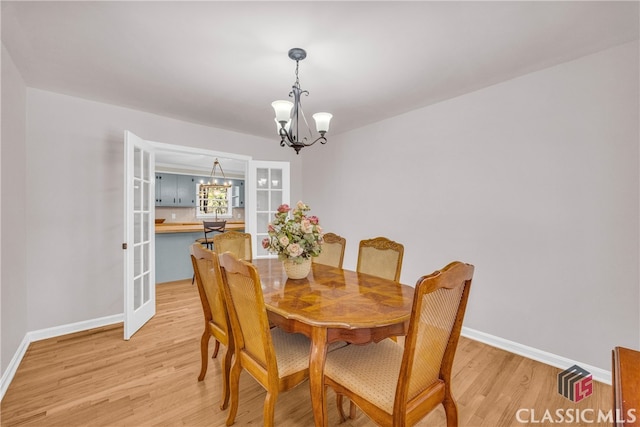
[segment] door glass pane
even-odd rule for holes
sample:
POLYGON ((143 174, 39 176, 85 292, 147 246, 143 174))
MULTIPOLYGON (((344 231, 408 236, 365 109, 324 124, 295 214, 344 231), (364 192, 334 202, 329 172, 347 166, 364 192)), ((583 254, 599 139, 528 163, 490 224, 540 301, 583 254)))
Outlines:
POLYGON ((269 222, 272 220, 272 216, 268 213, 258 213, 257 216, 257 228, 256 232, 259 233, 265 233, 267 230, 269 222))
POLYGON ((145 303, 149 301, 150 299, 150 275, 151 274, 147 273, 143 276, 143 284, 144 282, 143 289, 144 301, 145 303))
POLYGON ((269 209, 269 192, 267 191, 257 191, 257 196, 256 209, 258 212, 263 211, 268 211, 269 209))
POLYGON ((134 178, 141 178, 142 176, 141 166, 142 164, 141 158, 142 154, 141 149, 137 147, 134 147, 133 174, 134 178))
POLYGON ((262 244, 261 243, 264 238, 269 236, 266 234, 257 234, 256 236, 259 244, 257 246, 257 254, 260 256, 264 256, 269 255, 269 253, 267 249, 263 248, 262 244))
POLYGON ((150 218, 149 220, 150 215, 148 213, 144 213, 142 216, 142 233, 143 231, 142 241, 147 242, 150 240, 149 231, 150 227, 149 226, 150 218))
POLYGON ((139 244, 142 240, 142 216, 139 212, 134 214, 134 219, 133 240, 134 244, 139 244))
POLYGON ((281 189, 283 184, 282 179, 282 170, 280 169, 270 169, 271 173, 271 180, 270 184, 272 189, 281 189))
POLYGON ((144 181, 143 186, 143 193, 142 195, 143 205, 142 209, 145 211, 149 211, 149 197, 146 196, 149 194, 150 188, 150 184, 148 181, 144 181))
POLYGON ((256 175, 257 179, 256 185, 258 189, 261 189, 268 188, 269 170, 266 168, 258 168, 257 171, 256 175))
POLYGON ((141 306, 142 302, 142 287, 141 283, 142 279, 143 278, 139 277, 134 280, 134 310, 138 309, 141 306))
POLYGON ((277 211, 277 209, 281 204, 282 206, 282 191, 271 191, 271 210, 273 211, 277 211))
POLYGON ((150 159, 150 153, 145 151, 144 153, 143 151, 143 169, 141 177, 146 181, 150 181, 151 180, 150 173, 150 164, 149 166, 150 159))
POLYGON ((149 265, 150 259, 149 260, 150 248, 150 243, 144 243, 146 244, 142 245, 143 257, 142 272, 144 273, 148 273, 149 269, 149 265))
POLYGON ((134 210, 140 210, 141 208, 142 203, 141 201, 143 196, 142 193, 142 188, 141 183, 138 179, 134 179, 133 187, 134 203, 134 210))
POLYGON ((141 274, 142 270, 142 246, 138 245, 134 246, 134 277, 138 277, 141 274))

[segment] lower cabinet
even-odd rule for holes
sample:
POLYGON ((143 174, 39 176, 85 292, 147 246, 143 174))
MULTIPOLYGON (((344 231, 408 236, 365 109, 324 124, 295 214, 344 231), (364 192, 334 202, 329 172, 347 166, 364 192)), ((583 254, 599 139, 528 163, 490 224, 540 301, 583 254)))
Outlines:
POLYGON ((156 283, 161 283, 193 278, 193 269, 190 256, 190 246, 194 243, 196 239, 203 237, 203 232, 184 232, 182 233, 168 233, 155 235, 155 253, 156 283))

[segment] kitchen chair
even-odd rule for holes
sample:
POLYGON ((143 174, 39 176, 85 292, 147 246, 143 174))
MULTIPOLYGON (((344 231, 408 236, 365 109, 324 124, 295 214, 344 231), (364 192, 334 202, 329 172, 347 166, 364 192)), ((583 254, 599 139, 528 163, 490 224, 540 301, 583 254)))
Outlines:
MULTIPOLYGON (((226 225, 226 221, 213 221, 215 222, 207 221, 203 221, 204 238, 199 238, 194 241, 210 250, 214 250, 212 237, 207 236, 212 233, 223 233, 226 225)), ((192 285, 195 280, 195 273, 192 278, 192 285)))
MULTIPOLYGON (((214 246, 213 240, 211 234, 215 234, 224 233, 226 225, 226 221, 203 221, 204 237, 194 240, 199 243, 207 248, 207 249, 212 250, 214 249, 213 244, 214 246)), ((221 253, 217 249, 216 252, 221 253)))
POLYGON ((223 274, 223 292, 229 313, 229 318, 236 351, 230 374, 231 403, 226 425, 230 427, 234 422, 238 407, 239 389, 239 379, 243 368, 267 391, 263 409, 263 426, 273 426, 275 405, 279 393, 290 389, 302 383, 309 375, 309 360, 310 342, 308 338, 301 334, 283 332, 280 328, 270 329, 263 297, 260 278, 256 268, 248 262, 240 260, 230 253, 224 253, 220 257, 223 274))
POLYGON ((230 331, 226 306, 222 292, 222 275, 217 254, 197 243, 191 245, 191 257, 204 316, 204 330, 201 340, 201 370, 197 381, 202 381, 206 375, 208 364, 208 344, 212 335, 215 340, 215 346, 213 357, 217 356, 221 344, 227 348, 221 360, 222 370, 222 400, 220 408, 225 410, 228 405, 230 392, 229 387, 229 375, 233 353, 234 342, 230 336, 230 331))
POLYGON ((323 235, 322 251, 319 256, 311 258, 313 262, 331 266, 338 268, 342 268, 343 261, 346 243, 346 239, 334 233, 327 233, 323 235))
POLYGON ((240 259, 251 262, 252 260, 252 248, 251 235, 252 234, 234 231, 229 231, 224 233, 213 235, 213 243, 217 253, 221 254, 226 252, 230 252, 240 259))
POLYGON ((448 427, 458 426, 456 403, 451 392, 451 370, 465 312, 474 269, 473 265, 453 261, 441 270, 420 278, 416 285, 408 331, 404 347, 390 340, 364 346, 352 345, 328 353, 325 368, 325 384, 335 389, 341 421, 345 420, 342 404, 342 395, 346 396, 380 426, 397 426, 414 425, 440 404, 444 406, 448 427))
POLYGON ((383 237, 377 237, 377 238, 360 241, 356 271, 362 273, 373 275, 398 282, 400 278, 404 249, 403 245, 383 237))

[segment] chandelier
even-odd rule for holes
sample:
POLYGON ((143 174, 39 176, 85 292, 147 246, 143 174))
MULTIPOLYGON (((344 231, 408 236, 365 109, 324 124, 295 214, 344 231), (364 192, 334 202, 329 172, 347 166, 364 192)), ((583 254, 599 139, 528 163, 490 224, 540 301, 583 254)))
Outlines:
POLYGON ((316 128, 320 136, 314 140, 309 126, 301 106, 300 99, 302 94, 309 95, 308 91, 303 91, 300 86, 298 75, 299 61, 306 59, 306 50, 299 48, 291 48, 288 53, 289 58, 296 61, 296 69, 295 71, 296 79, 289 96, 294 98, 294 102, 283 100, 275 101, 271 104, 275 111, 278 134, 281 138, 280 145, 292 147, 298 155, 301 149, 312 145, 319 141, 324 145, 327 141, 325 135, 328 131, 332 114, 324 112, 317 113, 312 116, 316 123, 316 128), (301 117, 309 133, 309 137, 304 136, 300 139, 299 132, 299 120, 301 117))
POLYGON ((223 170, 217 158, 216 158, 213 165, 208 184, 199 184, 198 188, 199 212, 203 214, 208 214, 215 213, 215 219, 217 222, 218 214, 226 214, 229 212, 228 197, 228 192, 232 184, 231 180, 227 180, 223 170), (218 167, 222 175, 222 182, 218 184, 218 179, 215 174, 218 167))
POLYGON ((212 187, 219 188, 227 188, 232 186, 232 182, 227 180, 221 165, 216 157, 213 164, 208 185, 212 187), (222 183, 219 185, 216 176, 216 170, 219 166, 222 177, 222 183))

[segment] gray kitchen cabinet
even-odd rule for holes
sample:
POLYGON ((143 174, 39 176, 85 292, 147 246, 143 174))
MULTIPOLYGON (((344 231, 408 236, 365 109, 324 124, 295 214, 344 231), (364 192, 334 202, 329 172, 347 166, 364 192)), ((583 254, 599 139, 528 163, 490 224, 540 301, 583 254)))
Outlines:
POLYGON ((196 181, 195 177, 186 175, 177 175, 177 183, 176 198, 177 206, 188 207, 196 207, 196 181))
POLYGON ((173 206, 178 207, 195 207, 196 203, 196 180, 194 176, 186 175, 180 175, 165 173, 156 173, 156 189, 155 194, 156 202, 156 206, 169 207, 173 206))
POLYGON ((232 197, 231 199, 233 208, 244 208, 245 204, 245 195, 244 180, 232 180, 232 197))

